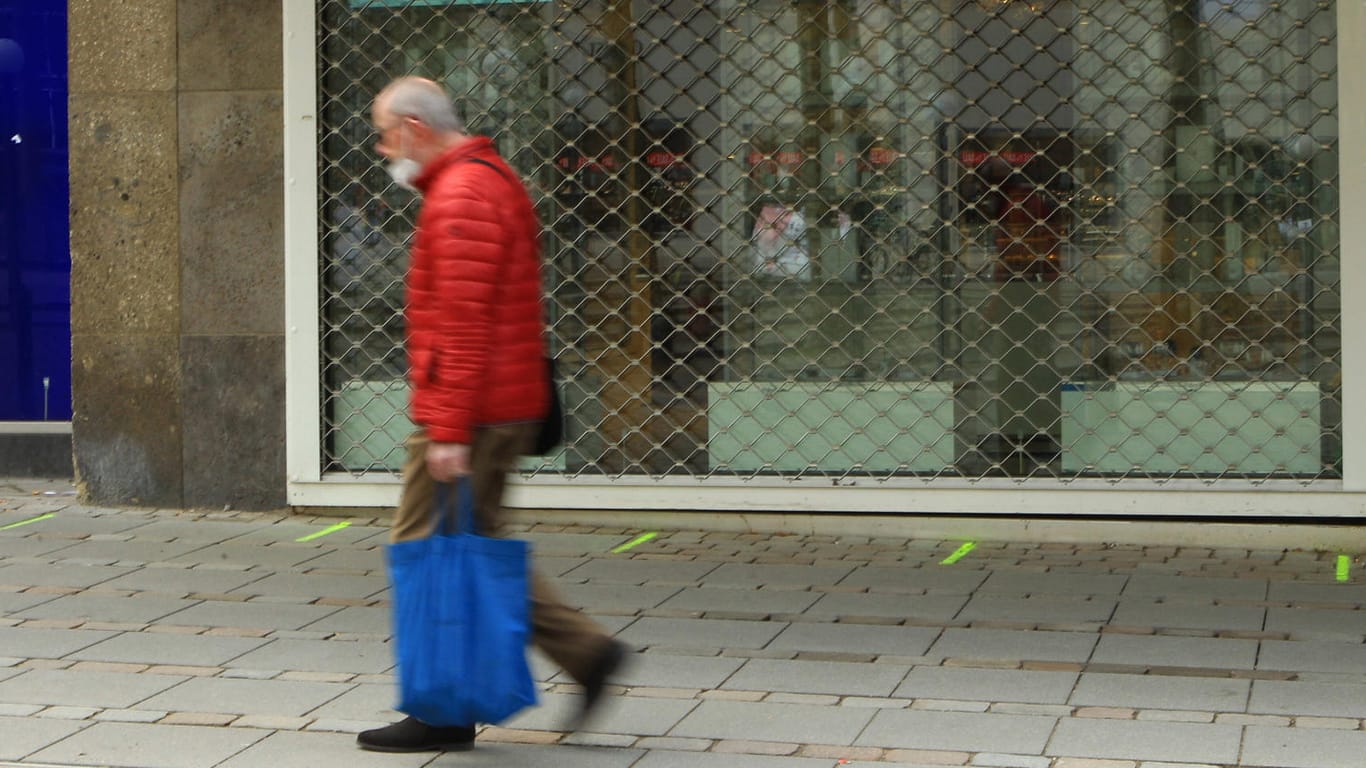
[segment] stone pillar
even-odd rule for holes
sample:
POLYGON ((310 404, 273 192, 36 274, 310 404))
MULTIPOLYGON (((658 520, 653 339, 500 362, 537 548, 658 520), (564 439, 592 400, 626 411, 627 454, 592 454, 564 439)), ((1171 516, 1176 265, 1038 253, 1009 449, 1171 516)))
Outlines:
POLYGON ((72 215, 73 436, 79 488, 86 502, 137 505, 267 508, 285 505, 284 423, 281 10, 276 0, 144 0, 140 3, 74 0, 69 4, 72 215))

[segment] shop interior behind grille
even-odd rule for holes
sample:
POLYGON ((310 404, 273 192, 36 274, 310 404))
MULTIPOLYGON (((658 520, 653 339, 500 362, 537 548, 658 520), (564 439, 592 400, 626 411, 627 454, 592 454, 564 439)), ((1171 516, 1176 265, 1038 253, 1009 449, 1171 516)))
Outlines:
POLYGON ((1328 479, 1341 477, 1340 314, 1335 6, 1314 0, 1099 0, 1084 2, 828 0, 824 2, 478 2, 327 0, 319 4, 320 238, 324 471, 394 473, 407 423, 401 317, 406 242, 419 200, 391 185, 373 152, 368 107, 379 87, 400 74, 428 75, 449 88, 473 132, 489 135, 529 184, 543 220, 547 309, 570 428, 563 452, 527 463, 527 473, 611 476, 835 478, 897 483, 901 478, 1328 479))

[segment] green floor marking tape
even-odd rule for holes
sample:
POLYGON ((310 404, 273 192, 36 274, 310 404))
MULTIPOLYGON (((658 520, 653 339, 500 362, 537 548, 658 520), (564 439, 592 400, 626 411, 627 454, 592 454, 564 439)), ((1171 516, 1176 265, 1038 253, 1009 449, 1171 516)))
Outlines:
POLYGON ((1345 555, 1338 555, 1336 563, 1336 577, 1337 581, 1348 581, 1349 577, 1351 559, 1345 555))
POLYGON ((955 563, 975 548, 975 542, 969 541, 960 546, 956 551, 942 561, 940 565, 950 565, 955 563))
POLYGON ((327 528, 299 538, 295 540, 298 543, 310 541, 330 534, 346 528, 350 526, 351 522, 343 522, 331 526, 327 528))
POLYGON ((40 516, 2 526, 0 526, 0 530, 6 530, 34 523, 51 518, 55 517, 55 513, 49 513, 40 516))
POLYGON ((641 535, 634 539, 611 550, 611 553, 621 553, 641 544, 651 540, 658 536, 658 532, 650 532, 641 535))

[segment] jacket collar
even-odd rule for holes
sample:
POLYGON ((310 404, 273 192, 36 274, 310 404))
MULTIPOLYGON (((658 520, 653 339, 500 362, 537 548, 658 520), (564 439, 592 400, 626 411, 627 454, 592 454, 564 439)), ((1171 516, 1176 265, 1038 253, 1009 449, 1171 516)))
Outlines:
POLYGON ((450 166, 474 157, 496 153, 492 140, 485 136, 471 136, 448 149, 425 165, 420 173, 413 181, 414 186, 420 191, 425 194, 438 177, 450 166))

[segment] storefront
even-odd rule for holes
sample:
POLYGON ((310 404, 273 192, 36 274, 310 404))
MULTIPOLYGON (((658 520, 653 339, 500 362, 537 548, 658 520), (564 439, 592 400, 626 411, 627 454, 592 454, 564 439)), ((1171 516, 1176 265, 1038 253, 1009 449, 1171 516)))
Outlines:
POLYGON ((21 2, 0 0, 0 475, 63 474, 71 473, 71 263, 68 232, 67 52, 66 4, 57 0, 21 2))
POLYGON ((1364 506, 1344 488, 1342 241, 1336 4, 1314 0, 1058 0, 845 0, 693 3, 326 0, 285 3, 285 114, 290 503, 302 505, 391 504, 406 422, 400 313, 406 240, 419 200, 392 186, 375 157, 367 110, 375 92, 397 74, 418 73, 447 84, 473 132, 490 135, 533 189, 545 227, 546 293, 571 437, 561 454, 528 464, 516 503, 554 507, 1144 514, 1362 514, 1364 506))

